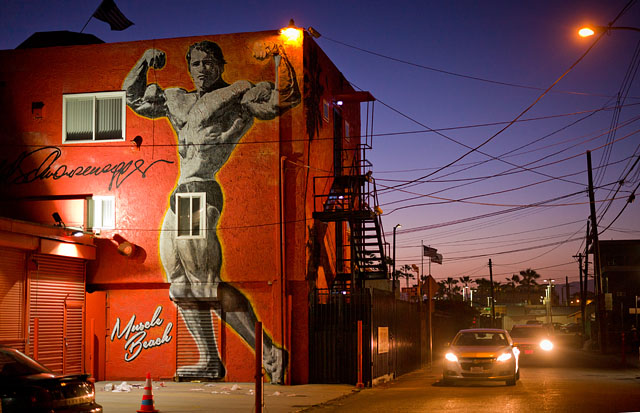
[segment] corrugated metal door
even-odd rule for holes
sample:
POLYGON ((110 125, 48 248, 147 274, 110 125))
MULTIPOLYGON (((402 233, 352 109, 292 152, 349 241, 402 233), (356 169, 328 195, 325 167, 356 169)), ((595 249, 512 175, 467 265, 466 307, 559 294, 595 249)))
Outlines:
POLYGON ((32 345, 28 353, 34 354, 34 346, 38 345, 37 354, 40 362, 56 373, 75 372, 83 372, 82 344, 83 330, 83 309, 85 297, 85 261, 80 259, 38 254, 34 256, 36 268, 29 271, 30 291, 30 341, 32 345), (34 323, 36 316, 39 320, 39 328, 36 341, 34 323), (69 362, 65 363, 67 357, 69 362))
POLYGON ((84 301, 79 301, 65 300, 64 326, 63 347, 63 358, 64 374, 76 374, 83 373, 82 364, 83 311, 84 307, 84 301))
POLYGON ((26 293, 25 289, 26 285, 26 251, 10 248, 0 247, 0 343, 16 348, 22 351, 25 349, 25 341, 26 293))
POLYGON ((212 363, 203 370, 197 366, 200 359, 200 350, 196 342, 184 321, 184 317, 192 317, 200 322, 200 327, 203 334, 209 335, 213 334, 216 343, 215 348, 210 349, 214 354, 218 352, 219 359, 221 359, 220 349, 222 348, 221 344, 221 330, 222 324, 220 318, 210 309, 202 308, 188 312, 185 312, 181 310, 177 312, 177 364, 177 370, 176 377, 181 378, 208 377, 221 379, 223 377, 216 377, 223 371, 221 361, 212 363))

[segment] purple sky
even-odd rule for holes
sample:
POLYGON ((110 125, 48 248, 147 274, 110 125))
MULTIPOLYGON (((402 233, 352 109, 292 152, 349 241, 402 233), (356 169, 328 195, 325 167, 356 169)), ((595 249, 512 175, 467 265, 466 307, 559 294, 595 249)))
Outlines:
MULTIPOLYGON (((334 2, 242 1, 232 2, 156 0, 115 0, 121 10, 135 25, 122 32, 110 32, 108 24, 92 19, 84 30, 108 42, 267 30, 285 26, 292 17, 300 28, 312 26, 323 35, 317 42, 351 83, 375 95, 374 146, 369 155, 379 190, 417 180, 450 163, 492 137, 480 150, 427 178, 425 182, 379 193, 387 242, 391 243, 393 225, 401 224, 396 240, 398 264, 421 264, 420 244, 431 245, 444 255, 444 265, 432 265, 431 272, 436 279, 468 275, 473 278, 488 277, 488 259, 492 258, 496 280, 531 267, 546 278, 578 280, 578 266, 572 256, 584 248, 583 242, 589 210, 587 193, 586 151, 591 149, 594 168, 594 177, 597 187, 615 183, 625 176, 639 153, 640 73, 632 72, 624 83, 640 41, 640 32, 617 31, 605 36, 566 76, 522 116, 522 120, 496 135, 510 121, 514 120, 583 55, 594 40, 577 38, 576 31, 583 23, 606 25, 623 9, 628 0, 504 1, 352 1, 334 2), (624 84, 629 88, 614 135, 608 133, 616 114, 612 109, 592 111, 615 105, 624 84), (548 205, 477 219, 472 218, 561 197, 548 205), (480 180, 471 179, 496 175, 504 175, 480 180), (440 129, 441 135, 427 131, 431 129, 440 129)), ((100 1, 57 0, 5 1, 0 19, 0 49, 12 49, 36 31, 69 30, 79 32, 100 1)), ((633 202, 600 239, 640 239, 640 201, 633 202)), ((599 202, 600 230, 604 230, 619 213, 640 180, 640 165, 636 165, 604 215, 608 202, 599 202)), ((640 26, 640 4, 636 4, 616 22, 616 26, 640 26)), ((596 191, 598 202, 612 197, 618 185, 610 185, 596 191)))

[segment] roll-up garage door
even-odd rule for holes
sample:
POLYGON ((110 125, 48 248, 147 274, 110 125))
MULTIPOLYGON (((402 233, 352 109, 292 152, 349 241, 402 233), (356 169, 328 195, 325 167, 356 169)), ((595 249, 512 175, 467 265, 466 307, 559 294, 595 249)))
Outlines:
POLYGON ((42 254, 33 255, 37 266, 29 272, 30 288, 30 355, 37 354, 37 359, 54 372, 64 374, 83 373, 83 323, 85 288, 85 260, 42 254), (38 325, 37 338, 34 324, 37 317, 38 325))
POLYGON ((24 351, 25 345, 26 283, 26 251, 17 249, 0 247, 0 343, 24 351))

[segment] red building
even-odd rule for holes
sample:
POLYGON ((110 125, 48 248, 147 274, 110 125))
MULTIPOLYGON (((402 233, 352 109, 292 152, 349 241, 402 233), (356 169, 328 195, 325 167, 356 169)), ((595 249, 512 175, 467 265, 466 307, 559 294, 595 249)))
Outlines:
MULTIPOLYGON (((372 181, 362 157, 366 139, 360 137, 360 102, 373 100, 368 93, 355 91, 307 33, 297 29, 298 38, 289 38, 275 31, 116 43, 21 49, 0 51, 0 102, 2 117, 0 168, 1 188, 0 219, 0 343, 16 346, 58 372, 88 371, 98 379, 139 379, 147 372, 158 378, 204 378, 237 381, 253 381, 255 321, 263 322, 264 362, 269 378, 274 382, 305 383, 309 377, 308 295, 312 288, 357 282, 354 271, 366 271, 354 261, 353 233, 364 231, 326 214, 329 209, 371 209, 359 188, 372 181)), ((385 277, 384 265, 366 269, 367 278, 385 277)), ((360 218, 380 223, 370 211, 360 218)))

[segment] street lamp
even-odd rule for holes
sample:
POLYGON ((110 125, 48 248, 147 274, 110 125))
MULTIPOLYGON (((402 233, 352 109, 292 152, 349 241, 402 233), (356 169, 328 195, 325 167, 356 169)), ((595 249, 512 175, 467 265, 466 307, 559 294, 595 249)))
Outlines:
POLYGON ((395 296, 396 269, 396 232, 397 228, 401 228, 401 224, 396 224, 393 229, 393 259, 392 280, 392 290, 395 296))
POLYGON ((596 33, 607 32, 613 30, 621 30, 636 31, 640 31, 640 28, 621 26, 595 26, 591 27, 585 27, 581 28, 578 32, 579 36, 584 37, 589 37, 595 35, 596 33))
POLYGON ((553 279, 546 280, 542 280, 548 284, 547 289, 547 295, 546 293, 547 299, 547 308, 550 320, 550 324, 553 324, 552 307, 552 299, 551 297, 552 291, 551 292, 552 284, 555 280, 553 279))

